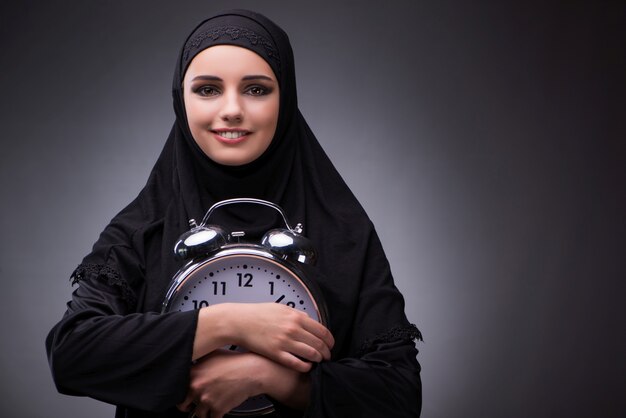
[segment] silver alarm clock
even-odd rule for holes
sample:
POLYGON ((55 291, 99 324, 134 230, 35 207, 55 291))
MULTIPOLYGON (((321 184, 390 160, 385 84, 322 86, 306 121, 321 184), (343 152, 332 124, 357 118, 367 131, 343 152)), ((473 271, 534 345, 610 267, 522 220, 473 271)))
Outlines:
MULTIPOLYGON (((316 260, 316 254, 308 239, 302 236, 302 224, 291 227, 283 211, 278 205, 264 200, 249 198, 238 198, 218 202, 209 209, 199 225, 193 220, 189 221, 191 229, 181 236, 174 247, 175 256, 188 262, 174 275, 162 306, 162 312, 187 311, 227 302, 240 303, 257 303, 272 302, 284 304, 307 313, 310 317, 325 325, 327 324, 327 312, 320 290, 305 272, 304 265, 313 265, 316 260), (226 231, 219 226, 207 224, 211 214, 220 207, 233 204, 255 204, 270 207, 279 212, 285 224, 285 229, 273 229, 265 233, 260 243, 245 242, 245 231, 226 231)), ((230 415, 249 416, 268 414, 275 409, 272 403, 266 396, 258 396, 249 399, 231 411, 230 415)))

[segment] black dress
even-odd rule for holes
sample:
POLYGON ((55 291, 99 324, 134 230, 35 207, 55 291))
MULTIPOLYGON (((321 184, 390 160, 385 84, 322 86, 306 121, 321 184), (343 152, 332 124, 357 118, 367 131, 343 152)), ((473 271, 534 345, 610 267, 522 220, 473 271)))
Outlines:
MULTIPOLYGON (((201 23, 187 39, 181 51, 174 76, 173 91, 176 120, 162 152, 139 196, 113 219, 71 277, 77 285, 63 319, 52 329, 46 341, 51 370, 59 392, 66 394, 88 396, 117 406, 116 417, 166 417, 187 416, 174 408, 187 394, 197 311, 160 314, 160 307, 171 279, 181 265, 173 258, 173 246, 191 218, 200 219, 211 204, 229 197, 254 197, 280 204, 291 221, 304 223, 305 234, 318 250, 319 260, 313 274, 329 307, 329 328, 336 340, 331 360, 316 365, 311 372, 312 391, 309 409, 304 412, 293 411, 278 405, 276 415, 318 417, 400 417, 419 416, 421 405, 421 384, 414 340, 422 338, 418 330, 406 320, 403 297, 393 283, 390 268, 373 225, 320 146, 298 110, 293 56, 287 35, 266 17, 248 11, 236 10, 215 16, 201 23), (208 158, 195 143, 187 125, 181 85, 188 64, 198 52, 217 44, 237 45, 252 50, 269 63, 280 85, 280 107, 277 131, 268 149, 256 161, 237 167, 219 165, 208 158)), ((220 211, 212 221, 231 230, 245 226, 249 240, 258 239, 262 233, 281 224, 275 213, 262 214, 240 205, 220 211)))

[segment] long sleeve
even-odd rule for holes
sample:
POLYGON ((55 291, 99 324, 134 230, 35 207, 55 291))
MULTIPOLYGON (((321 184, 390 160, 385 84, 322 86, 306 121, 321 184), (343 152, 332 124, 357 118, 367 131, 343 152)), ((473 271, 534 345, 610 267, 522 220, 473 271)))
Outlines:
POLYGON ((393 342, 377 344, 376 350, 358 358, 347 358, 334 362, 320 363, 312 373, 311 407, 307 413, 308 418, 371 417, 418 417, 421 409, 421 384, 418 364, 415 357, 417 353, 413 343, 399 340, 393 342))
POLYGON ((148 411, 157 411, 172 407, 183 399, 187 391, 193 343, 197 321, 197 311, 164 314, 154 313, 130 313, 128 298, 121 286, 112 285, 101 277, 93 276, 81 280, 63 318, 51 331, 45 341, 53 377, 59 391, 64 394, 89 396, 110 403, 148 411))
POLYGON ((420 331, 408 321, 404 312, 404 298, 394 284, 389 265, 377 235, 373 229, 363 251, 366 255, 357 292, 349 292, 344 289, 352 285, 345 284, 342 291, 328 292, 341 286, 336 280, 326 279, 326 294, 333 299, 330 315, 335 318, 333 330, 337 342, 332 361, 320 363, 311 373, 312 389, 310 403, 306 416, 312 418, 366 417, 370 418, 419 417, 421 409, 421 391, 420 366, 416 358, 417 352, 414 341, 422 339, 420 331), (336 302, 347 294, 354 294, 353 299, 343 299, 342 303, 336 302))

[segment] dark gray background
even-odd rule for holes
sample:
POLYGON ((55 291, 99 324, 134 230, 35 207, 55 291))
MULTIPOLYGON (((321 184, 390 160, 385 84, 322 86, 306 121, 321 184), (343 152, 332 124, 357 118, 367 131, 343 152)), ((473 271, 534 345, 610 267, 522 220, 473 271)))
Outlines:
POLYGON ((176 55, 187 33, 203 17, 232 5, 253 8, 266 14, 289 32, 295 51, 301 109, 324 147, 376 224, 407 303, 407 316, 425 333, 418 357, 423 367, 424 417, 622 417, 626 415, 625 268, 624 87, 624 2, 488 3, 437 1, 387 1, 375 6, 362 2, 302 1, 74 1, 3 2, 0 11, 1 162, 0 186, 2 194, 0 272, 4 294, 0 325, 1 415, 8 417, 112 417, 112 408, 96 401, 58 395, 49 376, 43 338, 61 316, 72 289, 67 278, 112 216, 134 197, 145 181, 173 122, 170 86, 176 55))

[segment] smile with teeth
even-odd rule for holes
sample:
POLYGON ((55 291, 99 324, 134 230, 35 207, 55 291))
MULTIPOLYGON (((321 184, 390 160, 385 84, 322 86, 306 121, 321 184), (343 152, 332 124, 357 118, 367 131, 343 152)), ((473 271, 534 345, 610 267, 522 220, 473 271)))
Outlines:
POLYGON ((226 139, 238 139, 248 134, 250 132, 237 130, 238 131, 216 131, 217 134, 222 137, 226 139))

